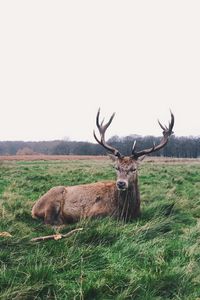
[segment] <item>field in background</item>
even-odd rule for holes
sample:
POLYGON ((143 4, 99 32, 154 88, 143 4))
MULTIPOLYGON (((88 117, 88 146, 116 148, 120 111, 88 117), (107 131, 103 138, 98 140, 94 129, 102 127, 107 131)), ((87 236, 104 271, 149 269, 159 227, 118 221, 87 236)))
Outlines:
POLYGON ((51 160, 61 160, 59 161, 68 160, 79 160, 94 159, 98 160, 105 159, 105 156, 97 156, 75 155, 45 155, 39 154, 41 155, 14 155, 0 156, 0 161, 28 161, 43 160, 47 161, 51 160))
POLYGON ((90 158, 81 156, 81 160, 76 157, 58 157, 59 160, 48 160, 44 157, 34 161, 26 160, 0 161, 0 232, 9 232, 13 237, 0 237, 0 299, 117 299, 160 300, 164 299, 191 300, 200 298, 200 175, 200 165, 199 160, 187 160, 147 158, 146 162, 142 162, 139 169, 140 186, 142 202, 142 216, 137 220, 126 224, 107 218, 99 220, 82 221, 77 224, 67 226, 61 230, 63 234, 77 227, 84 227, 83 231, 69 238, 56 241, 51 241, 34 244, 30 242, 31 238, 54 233, 55 229, 45 226, 39 221, 32 219, 30 214, 31 208, 35 200, 53 186, 60 185, 71 185, 115 178, 115 173, 109 160, 102 157, 94 157, 90 158))
MULTIPOLYGON (((41 155, 6 155, 4 156, 0 155, 0 161, 42 161, 40 160, 49 161, 58 160, 62 161, 69 160, 106 160, 108 156, 103 156, 83 155, 45 155, 39 154, 41 155)), ((199 163, 200 165, 200 158, 181 158, 161 157, 156 157, 146 156, 145 159, 146 162, 165 163, 199 163)))

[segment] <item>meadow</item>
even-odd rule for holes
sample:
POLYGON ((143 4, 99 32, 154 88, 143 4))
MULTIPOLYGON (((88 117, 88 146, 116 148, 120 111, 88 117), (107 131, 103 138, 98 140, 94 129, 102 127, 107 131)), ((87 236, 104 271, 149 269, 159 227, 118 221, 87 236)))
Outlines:
POLYGON ((200 299, 200 163, 194 161, 158 162, 151 161, 142 162, 139 168, 139 177, 142 205, 142 214, 140 218, 128 223, 121 222, 108 218, 93 220, 83 220, 78 223, 67 226, 61 229, 62 234, 82 226, 84 231, 79 232, 68 238, 35 243, 31 242, 32 238, 55 233, 57 229, 43 225, 42 221, 31 219, 31 208, 35 200, 53 186, 60 185, 72 185, 114 179, 116 174, 108 158, 98 160, 93 157, 92 159, 53 161, 0 161, 0 232, 10 232, 10 237, 0 237, 0 299, 92 299, 112 299, 165 300, 169 299, 184 300, 195 300, 200 299))

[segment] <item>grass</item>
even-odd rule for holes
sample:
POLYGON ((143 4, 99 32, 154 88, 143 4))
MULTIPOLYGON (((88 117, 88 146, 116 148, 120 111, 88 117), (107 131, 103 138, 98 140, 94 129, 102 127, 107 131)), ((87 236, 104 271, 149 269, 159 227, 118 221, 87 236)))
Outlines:
POLYGON ((82 226, 84 230, 67 239, 34 244, 30 242, 30 238, 54 233, 54 229, 43 225, 42 222, 32 219, 30 213, 33 202, 42 194, 55 185, 71 185, 111 179, 115 176, 113 169, 108 161, 87 160, 69 161, 1 162, 0 167, 0 232, 7 231, 13 236, 0 238, 0 299, 106 299, 116 299, 161 300, 165 299, 188 300, 200 299, 200 164, 161 164, 145 163, 141 164, 139 173, 142 204, 142 214, 141 218, 130 223, 124 224, 108 218, 97 220, 89 220, 65 227, 61 232, 65 233, 72 229, 82 226))

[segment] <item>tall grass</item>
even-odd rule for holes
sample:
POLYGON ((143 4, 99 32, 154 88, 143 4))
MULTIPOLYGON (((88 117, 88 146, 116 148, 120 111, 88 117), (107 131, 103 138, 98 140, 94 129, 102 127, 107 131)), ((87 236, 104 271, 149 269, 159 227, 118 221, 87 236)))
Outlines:
POLYGON ((108 161, 92 161, 6 162, 0 164, 0 232, 7 231, 13 236, 0 238, 0 299, 138 299, 151 299, 160 300, 165 299, 188 300, 200 299, 200 166, 196 164, 163 164, 143 163, 140 168, 140 184, 142 203, 142 214, 140 218, 129 223, 118 222, 110 218, 83 221, 63 228, 61 232, 65 233, 74 228, 82 226, 84 230, 67 239, 32 244, 30 238, 54 233, 55 229, 44 225, 39 221, 32 219, 30 213, 32 205, 37 198, 53 186, 60 185, 71 185, 111 179, 115 176, 114 171, 108 161))

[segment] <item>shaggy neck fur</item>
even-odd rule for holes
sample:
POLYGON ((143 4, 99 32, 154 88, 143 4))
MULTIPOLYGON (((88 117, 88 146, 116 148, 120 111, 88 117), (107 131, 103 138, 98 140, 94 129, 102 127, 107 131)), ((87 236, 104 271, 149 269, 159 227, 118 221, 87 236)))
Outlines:
POLYGON ((125 221, 129 221, 139 216, 140 212, 140 198, 138 186, 138 182, 137 177, 135 181, 132 185, 131 184, 127 190, 123 191, 118 190, 117 192, 118 194, 117 198, 118 200, 118 209, 117 218, 125 221))

